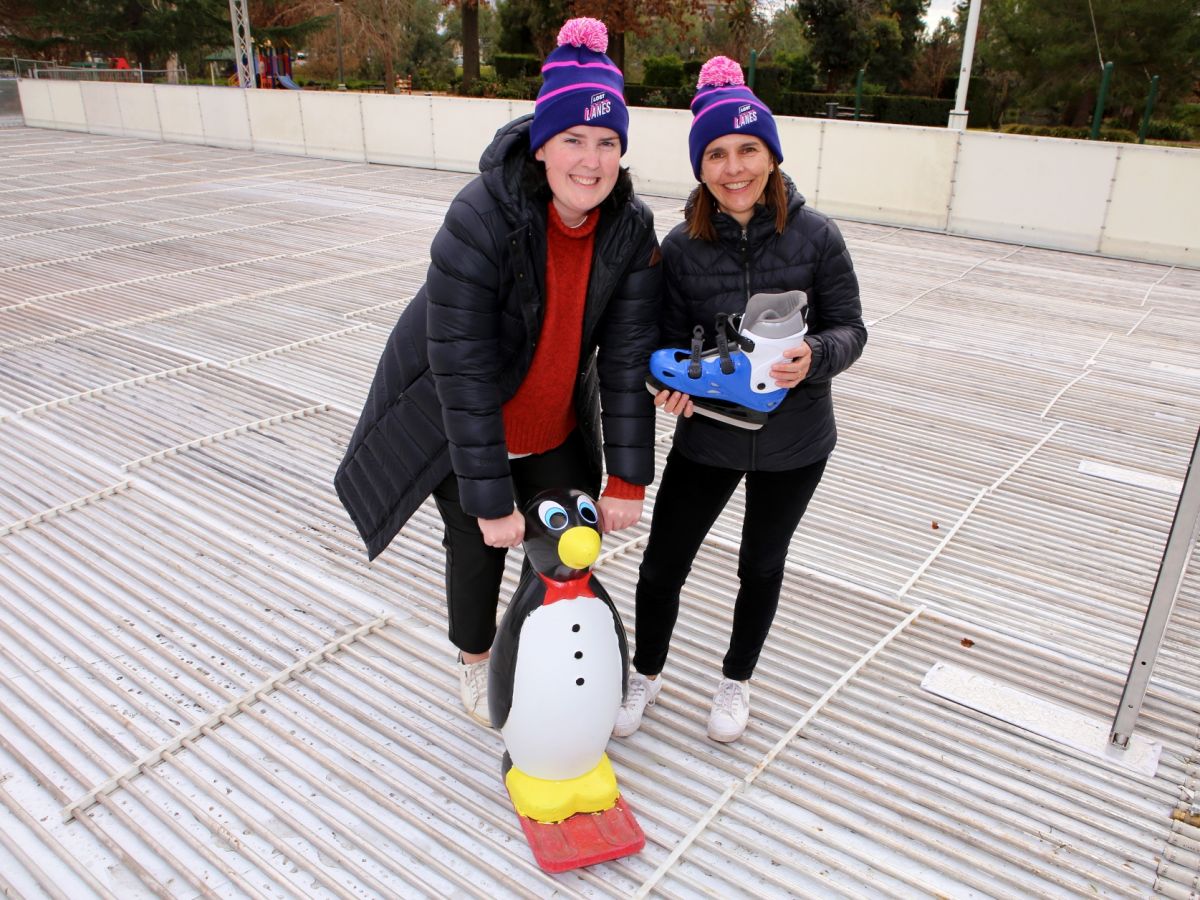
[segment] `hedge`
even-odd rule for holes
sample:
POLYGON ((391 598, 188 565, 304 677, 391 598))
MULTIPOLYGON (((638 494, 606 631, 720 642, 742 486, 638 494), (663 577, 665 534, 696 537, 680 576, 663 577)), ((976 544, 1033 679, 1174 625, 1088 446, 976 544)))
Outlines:
MULTIPOLYGON (((1048 126, 1015 123, 1005 125, 1001 128, 1002 133, 1067 139, 1086 140, 1090 138, 1091 129, 1087 127, 1063 126, 1048 126)), ((1103 141, 1137 143, 1137 134, 1127 129, 1101 126, 1098 138, 1103 141)))
POLYGON ((647 56, 643 62, 643 79, 645 84, 672 88, 682 86, 684 82, 684 74, 683 63, 677 56, 668 55, 661 57, 647 56))
MULTIPOLYGON (((931 98, 881 94, 863 96, 861 109, 865 120, 871 121, 941 127, 946 125, 954 101, 931 98)), ((765 100, 776 114, 782 115, 825 118, 827 103, 836 102, 839 106, 853 108, 855 101, 854 93, 829 94, 782 91, 772 100, 765 100)), ((679 88, 627 83, 625 95, 629 105, 688 109, 694 93, 691 87, 679 88)), ((773 70, 769 78, 778 77, 773 70)))
POLYGON ((495 53, 492 61, 497 79, 501 81, 518 78, 539 76, 542 62, 536 54, 503 53, 495 53))
POLYGON ((1148 124, 1146 132, 1147 137, 1151 139, 1182 142, 1191 142, 1193 138, 1193 129, 1186 124, 1180 122, 1152 119, 1148 124))
POLYGON ((694 92, 691 88, 677 87, 666 87, 653 85, 630 83, 626 82, 624 94, 627 104, 631 106, 685 109, 689 107, 694 92))

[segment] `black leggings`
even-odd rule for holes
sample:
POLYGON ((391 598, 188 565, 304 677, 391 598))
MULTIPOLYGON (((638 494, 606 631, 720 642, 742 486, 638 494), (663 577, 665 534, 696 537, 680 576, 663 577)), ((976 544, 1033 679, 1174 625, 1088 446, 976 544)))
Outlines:
POLYGON ((783 472, 741 471, 698 464, 672 449, 666 465, 655 502, 650 534, 641 565, 636 593, 636 650, 633 663, 636 671, 648 676, 662 672, 679 608, 680 592, 701 544, 741 480, 745 476, 745 509, 737 575, 741 584, 735 602, 730 643, 723 662, 723 677, 747 681, 752 675, 777 609, 789 543, 823 475, 827 460, 783 472))
MULTIPOLYGON (((460 505, 457 477, 452 473, 434 490, 434 497, 445 526, 443 545, 446 550, 446 583, 450 641, 465 653, 482 653, 490 650, 496 631, 496 612, 508 548, 494 548, 485 544, 476 517, 466 514, 460 505)), ((550 451, 510 460, 510 469, 518 508, 542 490, 574 487, 587 492, 598 499, 599 477, 588 461, 586 446, 577 430, 562 445, 550 451)))

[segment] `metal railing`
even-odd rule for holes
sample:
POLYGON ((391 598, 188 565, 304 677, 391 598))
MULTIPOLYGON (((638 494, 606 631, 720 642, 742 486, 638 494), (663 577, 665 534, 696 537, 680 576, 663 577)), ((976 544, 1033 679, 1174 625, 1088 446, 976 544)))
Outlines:
POLYGON ((186 66, 180 66, 174 69, 115 68, 72 66, 44 60, 23 59, 14 56, 0 60, 0 75, 11 74, 19 78, 136 83, 188 83, 188 74, 186 66))

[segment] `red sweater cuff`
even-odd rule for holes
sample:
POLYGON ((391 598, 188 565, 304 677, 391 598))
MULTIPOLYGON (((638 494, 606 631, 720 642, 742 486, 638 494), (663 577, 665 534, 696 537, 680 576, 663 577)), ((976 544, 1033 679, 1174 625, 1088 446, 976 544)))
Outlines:
POLYGON ((603 491, 602 496, 610 497, 614 499, 643 500, 645 495, 645 486, 630 484, 616 475, 609 475, 606 486, 603 491))

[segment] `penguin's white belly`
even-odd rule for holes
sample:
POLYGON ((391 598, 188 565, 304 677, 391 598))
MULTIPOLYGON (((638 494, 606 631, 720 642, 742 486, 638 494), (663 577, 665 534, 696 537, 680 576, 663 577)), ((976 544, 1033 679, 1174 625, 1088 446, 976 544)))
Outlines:
POLYGON ((620 650, 613 614, 603 601, 591 596, 557 601, 530 614, 522 627, 515 669, 511 708, 501 734, 514 765, 528 775, 547 780, 561 780, 579 777, 595 767, 607 745, 621 701, 623 675, 620 650))

